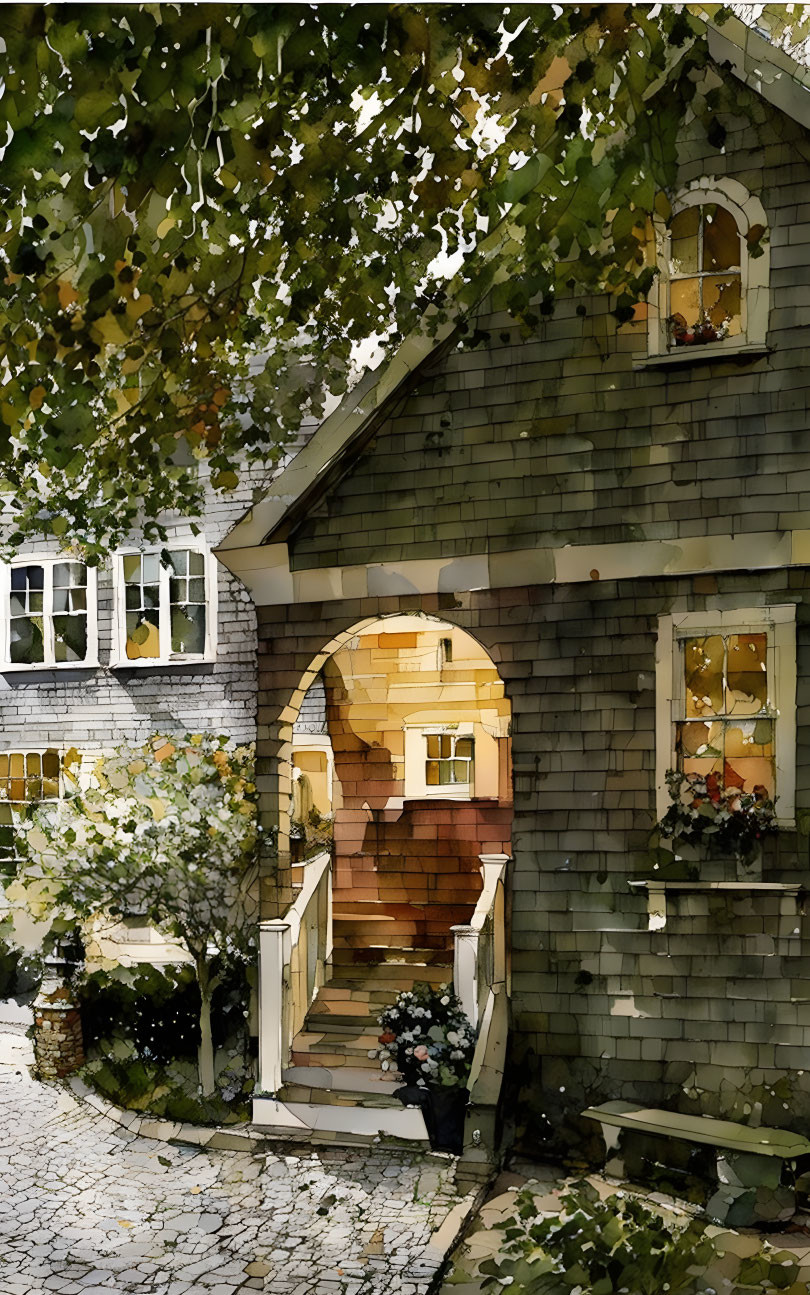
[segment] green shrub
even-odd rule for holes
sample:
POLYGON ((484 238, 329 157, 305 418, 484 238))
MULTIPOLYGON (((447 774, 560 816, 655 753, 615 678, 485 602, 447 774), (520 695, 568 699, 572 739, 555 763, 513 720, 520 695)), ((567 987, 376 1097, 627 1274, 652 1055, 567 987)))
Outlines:
POLYGON ((215 1049, 215 1090, 206 1098, 201 1097, 196 1057, 199 1040, 199 990, 192 967, 184 966, 155 967, 142 964, 129 968, 120 966, 88 975, 77 985, 88 1061, 82 1073, 87 1082, 114 1104, 172 1119, 196 1123, 227 1123, 247 1119, 247 1102, 253 1087, 245 1013, 250 992, 248 968, 234 969, 214 993, 211 1030, 215 1049))
POLYGON ((618 1193, 603 1200, 589 1182, 579 1182, 561 1196, 562 1211, 559 1216, 539 1217, 531 1191, 524 1190, 516 1195, 516 1216, 499 1225, 504 1230, 505 1243, 497 1257, 482 1264, 480 1270, 488 1275, 482 1284, 484 1290, 501 1290, 505 1285, 511 1295, 659 1295, 695 1295, 710 1288, 701 1284, 701 1275, 715 1251, 704 1235, 705 1223, 693 1219, 682 1229, 669 1227, 662 1217, 632 1197, 618 1193))
MULTIPOLYGON (((711 1295, 719 1292, 772 1293, 781 1289, 797 1295, 807 1286, 796 1284, 799 1270, 795 1255, 763 1247, 756 1255, 742 1258, 733 1251, 725 1253, 723 1233, 705 1236, 706 1222, 698 1218, 674 1225, 636 1198, 619 1191, 603 1200, 590 1182, 578 1182, 560 1196, 561 1213, 540 1218, 532 1191, 525 1189, 515 1195, 515 1215, 495 1226, 504 1233, 504 1243, 497 1255, 479 1264, 482 1291, 508 1291, 510 1295, 711 1295)), ((450 1276, 448 1286, 468 1279, 468 1275, 457 1269, 450 1276)))

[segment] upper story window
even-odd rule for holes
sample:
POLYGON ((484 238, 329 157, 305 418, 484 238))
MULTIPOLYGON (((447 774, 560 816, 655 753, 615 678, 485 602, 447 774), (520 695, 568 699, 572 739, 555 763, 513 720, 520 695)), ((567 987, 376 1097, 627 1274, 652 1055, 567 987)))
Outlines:
POLYGON ((656 220, 656 252, 659 274, 649 309, 649 350, 651 355, 680 354, 709 354, 702 349, 735 351, 765 346, 768 323, 769 258, 766 215, 761 203, 736 181, 723 178, 697 181, 675 199, 668 225, 656 220))
POLYGON ((201 547, 177 546, 160 550, 123 553, 117 556, 118 654, 116 665, 153 665, 213 660, 216 640, 216 572, 212 556, 201 547))
POLYGON ((706 204, 686 208, 673 217, 670 228, 669 303, 670 344, 677 346, 702 344, 741 335, 741 239, 734 216, 726 209, 716 204, 706 204))
POLYGON ((795 694, 796 690, 795 605, 791 605, 710 613, 685 613, 662 617, 659 623, 657 773, 659 818, 666 809, 665 773, 670 768, 705 777, 713 773, 724 787, 752 793, 763 787, 769 798, 777 798, 778 821, 789 824, 794 816, 795 776, 795 694))
POLYGON ((96 571, 80 561, 46 558, 20 560, 2 568, 3 600, 6 611, 4 618, 3 670, 92 665, 97 664, 96 571))

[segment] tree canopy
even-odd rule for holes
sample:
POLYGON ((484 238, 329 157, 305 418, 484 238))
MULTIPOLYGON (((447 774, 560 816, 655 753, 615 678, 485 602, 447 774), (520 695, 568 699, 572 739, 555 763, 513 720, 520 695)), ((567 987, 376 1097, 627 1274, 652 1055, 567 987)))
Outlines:
MULTIPOLYGON (((711 94, 698 94, 694 71, 707 58, 698 6, 571 4, 159 4, 5 5, 0 16, 5 46, 0 136, 6 140, 0 174, 0 427, 3 488, 18 517, 12 543, 37 530, 80 544, 91 560, 133 528, 173 507, 193 516, 202 508, 204 461, 216 489, 233 490, 245 461, 272 463, 305 414, 320 415, 325 394, 346 389, 353 345, 376 333, 394 344, 444 292, 430 268, 440 254, 451 264, 500 224, 509 274, 502 302, 531 328, 564 286, 614 293, 620 313, 648 289, 652 273, 641 252, 647 220, 674 178, 676 132, 689 109, 717 131, 711 94)), ((472 266, 459 272, 473 294, 481 289, 472 266)))

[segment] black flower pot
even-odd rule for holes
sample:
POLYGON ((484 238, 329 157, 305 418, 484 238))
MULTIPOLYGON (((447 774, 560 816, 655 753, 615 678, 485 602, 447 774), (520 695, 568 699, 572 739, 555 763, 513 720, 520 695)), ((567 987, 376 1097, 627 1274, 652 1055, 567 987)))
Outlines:
POLYGON ((466 1087, 424 1088, 409 1084, 396 1090, 395 1095, 406 1105, 419 1106, 423 1113, 432 1149, 448 1151, 460 1155, 463 1150, 464 1127, 468 1096, 466 1087))
POLYGON ((429 1089, 429 1109, 431 1114, 432 1130, 429 1129, 432 1148, 459 1154, 463 1152, 464 1127, 468 1096, 466 1086, 429 1089))

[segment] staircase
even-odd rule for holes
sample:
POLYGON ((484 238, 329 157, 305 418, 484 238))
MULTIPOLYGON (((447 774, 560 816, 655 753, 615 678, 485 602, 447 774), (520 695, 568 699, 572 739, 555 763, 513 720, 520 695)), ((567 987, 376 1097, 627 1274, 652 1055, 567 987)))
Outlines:
POLYGON ((334 943, 330 979, 318 991, 301 1030, 292 1041, 291 1065, 283 1071, 279 1098, 293 1110, 300 1104, 324 1108, 321 1125, 342 1123, 334 1108, 347 1109, 354 1141, 368 1141, 359 1135, 362 1124, 393 1137, 427 1140, 420 1111, 405 1108, 393 1094, 403 1081, 382 1069, 378 1060, 367 1055, 377 1048, 380 1029, 377 1017, 403 991, 422 981, 438 986, 453 981, 451 925, 469 920, 473 905, 415 905, 337 900, 333 920, 334 943))
MULTIPOLYGON (((368 1055, 378 1047, 379 1015, 401 992, 422 981, 437 986, 458 980, 462 1001, 474 1025, 483 1022, 478 1046, 487 1051, 495 995, 505 989, 503 881, 506 855, 481 856, 481 874, 457 875, 457 885, 416 901, 352 891, 346 886, 332 887, 331 859, 326 852, 305 863, 297 897, 282 918, 260 922, 259 993, 259 1079, 253 1102, 253 1125, 271 1135, 288 1140, 363 1145, 385 1138, 426 1146, 429 1140, 421 1108, 404 1106, 394 1095, 403 1082, 368 1055)), ((505 1008, 499 1017, 497 1046, 506 1039, 505 1008)), ((501 1054, 488 1069, 500 1074, 501 1054)))

